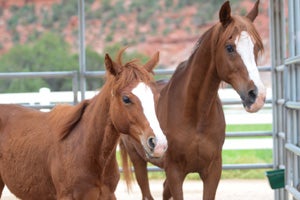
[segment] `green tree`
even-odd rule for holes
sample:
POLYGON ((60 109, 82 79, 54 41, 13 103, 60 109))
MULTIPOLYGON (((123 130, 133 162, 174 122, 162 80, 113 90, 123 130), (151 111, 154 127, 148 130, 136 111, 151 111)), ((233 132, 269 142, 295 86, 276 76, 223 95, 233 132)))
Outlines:
MULTIPOLYGON (((35 63, 33 66, 32 71, 71 71, 78 70, 79 65, 78 64, 78 60, 74 59, 71 53, 69 45, 63 40, 63 38, 50 32, 43 35, 39 41, 33 45, 33 53, 35 56, 35 63)), ((52 90, 70 90, 72 82, 64 79, 50 78, 52 79, 46 79, 46 82, 50 85, 52 90)))
MULTIPOLYGON (((3 55, 0 59, 0 72, 27 72, 50 71, 71 71, 78 70, 78 60, 70 53, 70 49, 68 45, 62 38, 55 34, 49 32, 45 34, 38 40, 32 44, 18 45, 14 47, 7 53, 3 55)), ((72 90, 72 82, 68 79, 64 79, 51 78, 47 79, 29 79, 23 80, 19 79, 5 80, 1 80, 0 85, 1 92, 22 92, 37 91, 41 87, 48 87, 55 91, 66 90, 72 90)))
MULTIPOLYGON (((86 50, 86 70, 89 71, 103 71, 105 70, 104 61, 104 56, 98 53, 91 48, 92 47, 87 47, 86 50)), ((99 77, 95 77, 97 78, 88 78, 86 82, 86 89, 89 90, 98 90, 104 83, 104 79, 99 77)), ((78 54, 77 53, 74 57, 78 62, 79 58, 78 54)))
POLYGON ((36 57, 34 62, 35 64, 31 70, 34 71, 55 71, 78 70, 78 61, 74 59, 72 55, 70 50, 70 46, 65 42, 63 38, 58 35, 51 32, 47 32, 37 42, 32 45, 32 49, 33 53, 36 57))
MULTIPOLYGON (((51 71, 78 71, 79 67, 78 61, 79 59, 78 54, 72 54, 69 45, 59 36, 53 33, 49 32, 41 36, 42 37, 31 44, 17 45, 8 52, 0 57, 0 72, 28 72, 51 71)), ((59 78, 31 78, 29 79, 4 79, 0 80, 0 92, 30 92, 37 91, 42 87, 47 87, 54 91, 63 91, 72 89, 72 80, 69 78, 63 79, 59 78)), ((86 67, 88 71, 94 71, 105 70, 104 63, 104 55, 99 54, 89 47, 86 50, 86 67)), ((144 63, 150 58, 136 51, 132 51, 126 50, 123 56, 123 63, 133 59, 137 59, 144 63)), ((95 90, 101 88, 104 82, 104 79, 98 78, 91 78, 87 80, 87 90, 95 90)), ((124 47, 119 43, 106 47, 103 53, 108 53, 112 58, 116 57, 118 51, 124 47)))

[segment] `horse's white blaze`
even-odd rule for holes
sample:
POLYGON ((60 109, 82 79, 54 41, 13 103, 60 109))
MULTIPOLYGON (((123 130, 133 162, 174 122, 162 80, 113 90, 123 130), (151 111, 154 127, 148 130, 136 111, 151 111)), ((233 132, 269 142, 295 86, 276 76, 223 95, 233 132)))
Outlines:
POLYGON ((142 82, 140 82, 132 91, 132 93, 138 97, 141 103, 143 110, 143 112, 149 123, 156 137, 157 145, 159 146, 163 145, 163 146, 167 145, 167 141, 165 136, 162 131, 156 115, 155 109, 154 98, 152 91, 149 86, 142 82))
POLYGON ((265 88, 260 78, 259 74, 255 60, 254 49, 254 45, 250 35, 246 31, 242 31, 239 37, 236 38, 235 42, 237 51, 241 57, 248 71, 250 79, 253 81, 256 86, 258 90, 258 93, 265 93, 265 88))

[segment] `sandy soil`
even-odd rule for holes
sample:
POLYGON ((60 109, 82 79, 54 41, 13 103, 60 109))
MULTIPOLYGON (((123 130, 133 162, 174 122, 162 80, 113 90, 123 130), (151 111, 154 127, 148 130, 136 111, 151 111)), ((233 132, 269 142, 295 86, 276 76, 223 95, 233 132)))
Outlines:
MULTIPOLYGON (((268 182, 265 178, 265 180, 221 180, 218 189, 216 199, 217 200, 274 200, 274 192, 270 187, 268 182)), ((196 200, 202 199, 202 193, 203 191, 202 186, 202 182, 198 181, 185 181, 184 186, 184 196, 186 200, 196 200)), ((124 200, 141 200, 141 195, 137 184, 134 184, 132 191, 128 193, 125 183, 122 181, 120 181, 116 193, 117 199, 124 200)), ((163 180, 151 180, 151 190, 154 197, 157 200, 161 199, 162 189, 163 180)), ((6 187, 1 199, 2 200, 18 200, 8 191, 6 187)))

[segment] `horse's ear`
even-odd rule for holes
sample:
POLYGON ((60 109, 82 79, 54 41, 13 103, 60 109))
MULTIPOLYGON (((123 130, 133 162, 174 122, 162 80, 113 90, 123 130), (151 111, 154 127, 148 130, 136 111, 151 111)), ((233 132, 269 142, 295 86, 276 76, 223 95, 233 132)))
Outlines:
POLYGON ((107 71, 108 71, 113 75, 115 76, 119 74, 122 70, 122 66, 121 66, 113 61, 107 53, 105 56, 105 64, 107 71))
POLYGON ((250 12, 248 13, 246 17, 248 18, 253 22, 257 16, 258 14, 258 10, 259 0, 257 0, 254 6, 250 12))
POLYGON ((144 66, 148 72, 153 72, 154 67, 156 66, 159 61, 159 52, 156 52, 152 57, 144 66))
POLYGON ((231 14, 231 9, 229 1, 226 1, 222 6, 219 12, 219 19, 221 23, 224 26, 222 27, 227 27, 227 25, 231 23, 232 19, 231 14))

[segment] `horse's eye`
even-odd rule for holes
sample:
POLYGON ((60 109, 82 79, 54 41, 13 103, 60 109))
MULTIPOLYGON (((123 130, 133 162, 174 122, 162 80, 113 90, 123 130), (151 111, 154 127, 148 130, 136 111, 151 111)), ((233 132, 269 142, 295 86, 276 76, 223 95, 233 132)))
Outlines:
POLYGON ((131 102, 130 98, 128 96, 124 96, 123 95, 122 100, 125 104, 130 104, 131 102))
POLYGON ((234 47, 231 45, 226 45, 226 49, 228 53, 233 53, 234 51, 234 47))

